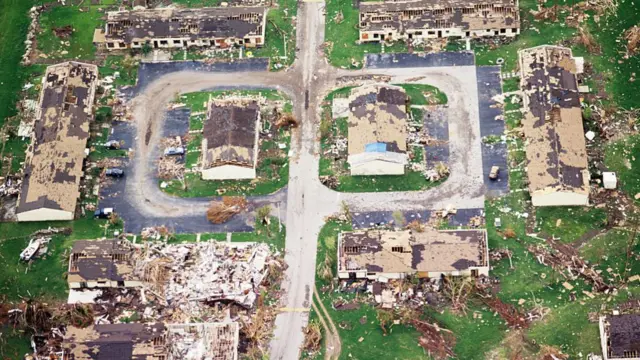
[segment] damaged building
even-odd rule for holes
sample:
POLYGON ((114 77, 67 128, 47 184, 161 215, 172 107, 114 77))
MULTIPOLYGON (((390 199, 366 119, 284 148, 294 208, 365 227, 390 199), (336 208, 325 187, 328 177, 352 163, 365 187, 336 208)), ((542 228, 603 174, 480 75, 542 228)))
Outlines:
POLYGON ((486 230, 481 229, 465 230, 439 230, 427 227, 423 232, 380 230, 365 230, 340 233, 338 240, 338 278, 364 279, 377 280, 381 278, 392 279, 400 279, 414 274, 422 278, 438 278, 443 275, 458 276, 473 276, 488 275, 489 269, 487 239, 486 230))
POLYGON ((251 179, 256 178, 256 168, 258 160, 260 117, 260 107, 257 101, 248 99, 242 100, 211 100, 208 105, 206 118, 203 129, 201 174, 204 180, 251 179))
POLYGON ((227 48, 235 45, 249 47, 262 47, 265 41, 265 32, 267 8, 263 7, 229 7, 227 8, 201 8, 187 9, 165 8, 125 11, 109 12, 104 29, 95 29, 93 42, 99 46, 103 46, 108 50, 115 50, 131 48, 141 48, 148 44, 153 48, 168 49, 194 47, 227 48))
POLYGON ((621 314, 623 315, 602 316, 599 320, 601 343, 604 360, 640 360, 640 314, 621 314))
POLYGON ((85 150, 89 135, 89 123, 93 116, 93 107, 98 71, 97 66, 75 62, 67 62, 48 67, 42 81, 42 88, 30 145, 27 149, 22 187, 16 211, 18 221, 40 221, 73 220, 80 192, 80 182, 83 175, 83 164, 86 154, 85 150))
POLYGON ((589 203, 589 175, 581 106, 576 76, 578 72, 571 50, 567 48, 547 45, 518 51, 521 76, 521 86, 523 97, 524 116, 522 121, 526 142, 527 172, 533 206, 583 206, 589 203))
POLYGON ((501 0, 497 2, 477 1, 478 0, 466 1, 450 0, 446 1, 420 0, 397 1, 390 0, 386 1, 359 1, 360 19, 360 42, 376 42, 402 40, 412 41, 425 39, 455 37, 469 38, 474 37, 490 37, 494 36, 509 37, 515 37, 520 31, 519 5, 517 0, 501 0))
POLYGON ((61 345, 61 351, 52 352, 51 357, 62 360, 102 360, 121 359, 144 360, 200 360, 204 359, 227 360, 238 360, 239 326, 238 322, 165 324, 159 322, 151 324, 125 323, 117 324, 104 324, 92 325, 86 328, 68 327, 61 345))
POLYGON ((140 255, 136 263, 136 272, 168 304, 186 314, 199 315, 203 309, 207 308, 206 304, 213 304, 217 302, 234 303, 245 308, 252 308, 258 296, 260 285, 267 274, 271 253, 268 244, 256 243, 201 242, 171 245, 151 244, 140 255))
POLYGON ((133 274, 133 265, 135 250, 127 240, 81 240, 74 242, 69 259, 68 276, 69 289, 101 288, 112 287, 142 287, 142 281, 133 274))
POLYGON ((349 97, 348 128, 348 159, 351 175, 403 175, 408 162, 407 147, 407 138, 408 134, 407 125, 408 118, 406 110, 408 99, 405 91, 401 87, 383 84, 375 84, 360 87, 353 89, 349 97))

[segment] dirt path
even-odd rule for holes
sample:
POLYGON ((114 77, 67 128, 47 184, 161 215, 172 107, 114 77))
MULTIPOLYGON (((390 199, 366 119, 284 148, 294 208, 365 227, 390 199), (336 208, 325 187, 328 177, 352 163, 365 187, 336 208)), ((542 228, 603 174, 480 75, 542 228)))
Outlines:
POLYGON ((318 294, 317 286, 314 286, 314 294, 315 300, 312 305, 318 316, 326 334, 325 341, 325 360, 339 359, 341 351, 341 342, 339 334, 336 327, 323 304, 318 294))

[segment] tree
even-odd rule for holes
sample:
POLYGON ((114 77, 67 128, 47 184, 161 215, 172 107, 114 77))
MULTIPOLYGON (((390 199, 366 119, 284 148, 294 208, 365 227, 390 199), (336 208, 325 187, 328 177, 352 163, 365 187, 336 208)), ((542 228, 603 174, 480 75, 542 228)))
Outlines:
POLYGON ((151 42, 145 42, 145 43, 141 49, 142 54, 144 55, 148 55, 153 49, 150 43, 151 42))
POLYGON ((269 223, 269 218, 271 214, 272 209, 270 205, 264 205, 256 210, 256 222, 269 223))
POLYGON ((121 66, 125 71, 127 75, 128 78, 132 77, 132 73, 134 69, 138 66, 138 63, 135 58, 129 55, 126 55, 121 62, 121 66))
POLYGON ((401 228, 404 227, 405 223, 405 220, 404 215, 401 211, 397 210, 392 213, 392 219, 393 217, 395 227, 401 228))
POLYGON ((394 314, 390 311, 381 309, 377 309, 377 319, 384 334, 385 335, 387 335, 393 324, 394 318, 394 314))

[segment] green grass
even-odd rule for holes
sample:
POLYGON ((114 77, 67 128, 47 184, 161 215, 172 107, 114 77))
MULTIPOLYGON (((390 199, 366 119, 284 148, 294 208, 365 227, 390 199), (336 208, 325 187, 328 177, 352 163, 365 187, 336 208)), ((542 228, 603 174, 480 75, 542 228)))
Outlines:
POLYGON ((409 97, 410 97, 411 105, 426 105, 447 104, 448 100, 447 95, 436 87, 430 85, 424 84, 396 84, 404 89, 409 97))
POLYGON ((610 171, 615 171, 618 179, 618 187, 628 194, 632 198, 640 192, 640 156, 637 155, 640 153, 640 135, 634 135, 627 138, 607 145, 605 149, 605 164, 610 171))
MULTIPOLYGON (((271 216, 271 223, 267 225, 260 222, 255 225, 255 230, 251 232, 239 232, 231 234, 231 242, 257 242, 271 244, 277 251, 284 251, 285 247, 286 230, 283 224, 280 231, 280 224, 277 217, 271 216)), ((174 234, 168 239, 168 243, 174 243, 197 242, 197 234, 174 234)), ((215 241, 226 241, 227 237, 227 233, 203 233, 199 235, 201 242, 212 240, 215 241)))
MULTIPOLYGON (((612 280, 620 280, 622 277, 627 278, 636 274, 640 274, 640 262, 632 256, 629 260, 627 265, 627 250, 631 240, 632 232, 625 230, 611 230, 605 234, 598 236, 580 248, 580 253, 583 258, 591 263, 598 264, 598 269, 602 270, 602 275, 605 279, 612 280), (625 275, 625 265, 628 267, 625 275)), ((640 254, 640 236, 637 236, 635 243, 631 248, 632 254, 640 254)))
POLYGON ((135 64, 135 66, 123 66, 123 62, 124 56, 117 56, 111 55, 106 58, 104 66, 99 67, 99 74, 101 78, 108 76, 113 76, 117 72, 119 72, 120 76, 114 79, 114 85, 117 86, 135 85, 137 80, 137 72, 138 64, 135 64))
POLYGON ((19 93, 24 81, 28 77, 28 72, 26 68, 20 66, 20 62, 25 50, 24 43, 30 22, 28 15, 29 8, 39 2, 31 0, 4 0, 0 2, 0 54, 2 54, 0 64, 0 126, 4 124, 5 119, 16 114, 15 104, 19 99, 19 93))
MULTIPOLYGON (((429 181, 422 173, 407 168, 404 175, 356 176, 351 176, 349 172, 349 165, 346 160, 347 154, 340 154, 339 159, 335 160, 333 156, 324 153, 329 149, 336 138, 348 138, 348 123, 347 118, 331 119, 331 102, 338 97, 347 97, 353 87, 346 87, 334 90, 326 96, 325 101, 328 105, 323 107, 322 122, 329 122, 328 131, 321 137, 321 153, 319 167, 319 176, 336 176, 339 182, 335 190, 342 192, 374 192, 397 191, 414 191, 426 189, 440 185, 444 180, 433 182, 429 181)), ((395 84, 404 88, 411 99, 411 105, 442 104, 447 103, 447 95, 431 85, 413 84, 395 84)), ((414 162, 423 159, 423 150, 418 149, 414 155, 414 162)), ((412 147, 408 150, 415 151, 412 147)))
POLYGON ((538 228, 547 235, 556 238, 563 242, 568 243, 574 242, 590 231, 596 231, 606 227, 607 217, 606 212, 602 209, 590 207, 540 207, 536 209, 536 219, 539 226, 538 228))
POLYGON ((101 17, 105 14, 98 11, 98 6, 83 7, 81 12, 79 6, 56 6, 41 14, 40 23, 42 31, 37 37, 38 49, 42 54, 46 54, 49 59, 69 59, 90 60, 95 57, 96 48, 93 44, 93 39, 94 29, 98 28, 101 24, 101 17), (63 39, 57 37, 53 31, 54 28, 64 27, 68 25, 72 26, 74 30, 72 34, 67 38, 63 39), (69 46, 64 45, 60 42, 68 42, 69 46), (69 52, 63 55, 62 51, 69 52))
MULTIPOLYGON (((173 195, 184 197, 206 197, 220 195, 219 190, 224 190, 224 195, 263 195, 273 193, 286 185, 289 177, 288 154, 290 147, 290 131, 283 129, 276 129, 273 138, 261 138, 258 164, 256 169, 257 177, 251 180, 228 180, 218 181, 202 180, 200 173, 188 173, 185 177, 187 185, 187 190, 183 190, 182 184, 177 180, 169 182, 167 187, 162 190, 173 195), (278 144, 285 144, 284 150, 279 148, 278 144)), ((280 102, 284 112, 292 112, 291 100, 283 94, 275 90, 265 89, 261 90, 241 90, 201 92, 185 94, 176 99, 177 102, 183 103, 194 113, 206 111, 206 104, 210 97, 215 98, 231 95, 255 96, 260 95, 272 102, 280 102)), ((191 134, 191 139, 187 145, 186 167, 190 168, 197 165, 200 159, 201 134, 191 134)), ((198 130, 203 128, 204 115, 193 115, 190 119, 190 130, 198 130)))
MULTIPOLYGON (((333 66, 345 68, 358 68, 362 67, 363 58, 366 53, 380 53, 382 49, 381 45, 376 43, 369 43, 356 46, 356 42, 359 38, 359 32, 357 28, 359 20, 359 10, 353 6, 354 3, 350 0, 328 0, 325 7, 326 11, 325 39, 330 45, 325 49, 330 62, 333 66), (341 11, 344 17, 340 23, 336 22, 336 16, 341 11)), ((391 46, 385 46, 385 53, 400 52, 407 52, 406 44, 399 42, 391 46)))
POLYGON ((295 59, 296 37, 296 33, 294 25, 294 18, 297 14, 297 0, 277 0, 278 7, 270 9, 267 16, 267 23, 265 33, 265 43, 262 48, 250 49, 246 51, 251 51, 255 57, 266 57, 270 59, 270 65, 272 70, 278 70, 282 68, 276 65, 288 66, 292 64, 295 59))

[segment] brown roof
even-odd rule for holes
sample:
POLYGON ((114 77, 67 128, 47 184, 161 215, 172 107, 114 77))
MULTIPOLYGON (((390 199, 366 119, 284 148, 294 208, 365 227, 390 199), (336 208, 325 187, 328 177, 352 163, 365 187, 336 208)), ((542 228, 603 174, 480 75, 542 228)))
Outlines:
POLYGON ((92 109, 98 70, 97 66, 73 62, 49 66, 43 79, 43 87, 41 91, 39 114, 35 122, 32 142, 29 148, 24 173, 25 177, 18 206, 17 213, 43 208, 56 209, 74 213, 77 200, 80 194, 79 187, 80 180, 83 174, 82 170, 86 144, 89 136, 89 122, 92 117, 92 109))
POLYGON ((625 315, 607 316, 606 321, 608 324, 608 358, 626 358, 627 353, 636 353, 635 357, 640 357, 640 315, 636 314, 623 314, 625 315))
POLYGON ((203 129, 203 169, 226 164, 232 164, 250 167, 254 167, 256 162, 257 139, 260 114, 260 107, 255 100, 214 100, 209 102, 207 116, 203 129))
POLYGON ((81 240, 75 242, 71 251, 68 278, 68 282, 107 281, 121 281, 134 280, 132 258, 134 251, 127 240, 81 240))
POLYGON ((367 272, 386 273, 439 272, 458 271, 465 270, 471 267, 481 267, 488 266, 485 254, 486 250, 486 230, 460 230, 442 231, 432 228, 428 228, 424 232, 376 230, 370 230, 341 233, 339 243, 339 271, 347 271, 366 270, 367 272))
POLYGON ((384 30, 390 27, 397 30, 424 29, 459 28, 465 30, 474 30, 512 28, 520 28, 518 2, 514 0, 482 1, 447 0, 443 1, 431 0, 415 0, 413 1, 361 1, 359 5, 360 11, 360 21, 363 25, 362 30, 368 31, 384 30), (377 21, 372 21, 374 16, 377 21))
POLYGON ((375 150, 370 148, 376 144, 383 144, 386 152, 406 153, 407 147, 407 124, 406 103, 407 97, 405 91, 401 87, 382 84, 377 84, 358 87, 352 90, 349 100, 349 106, 350 110, 348 118, 348 155, 354 155, 375 150))
POLYGON ((579 95, 576 77, 576 65, 569 48, 550 46, 541 46, 519 51, 521 74, 521 85, 524 95, 525 114, 522 122, 527 141, 526 149, 528 165, 527 170, 530 183, 529 187, 532 194, 536 192, 549 193, 563 191, 568 191, 585 194, 589 193, 587 156, 579 95))
POLYGON ((187 38, 192 40, 203 38, 226 38, 230 37, 241 38, 250 35, 263 35, 264 24, 267 9, 263 7, 229 7, 227 8, 199 8, 195 9, 187 8, 180 9, 172 8, 165 8, 110 12, 108 14, 106 36, 107 40, 121 40, 127 43, 134 41, 143 41, 161 38, 187 38))
POLYGON ((164 346, 166 330, 162 323, 154 324, 114 324, 92 325, 86 328, 68 327, 62 345, 70 360, 109 360, 120 359, 143 360, 156 359, 161 355, 166 355, 166 350, 164 346))

